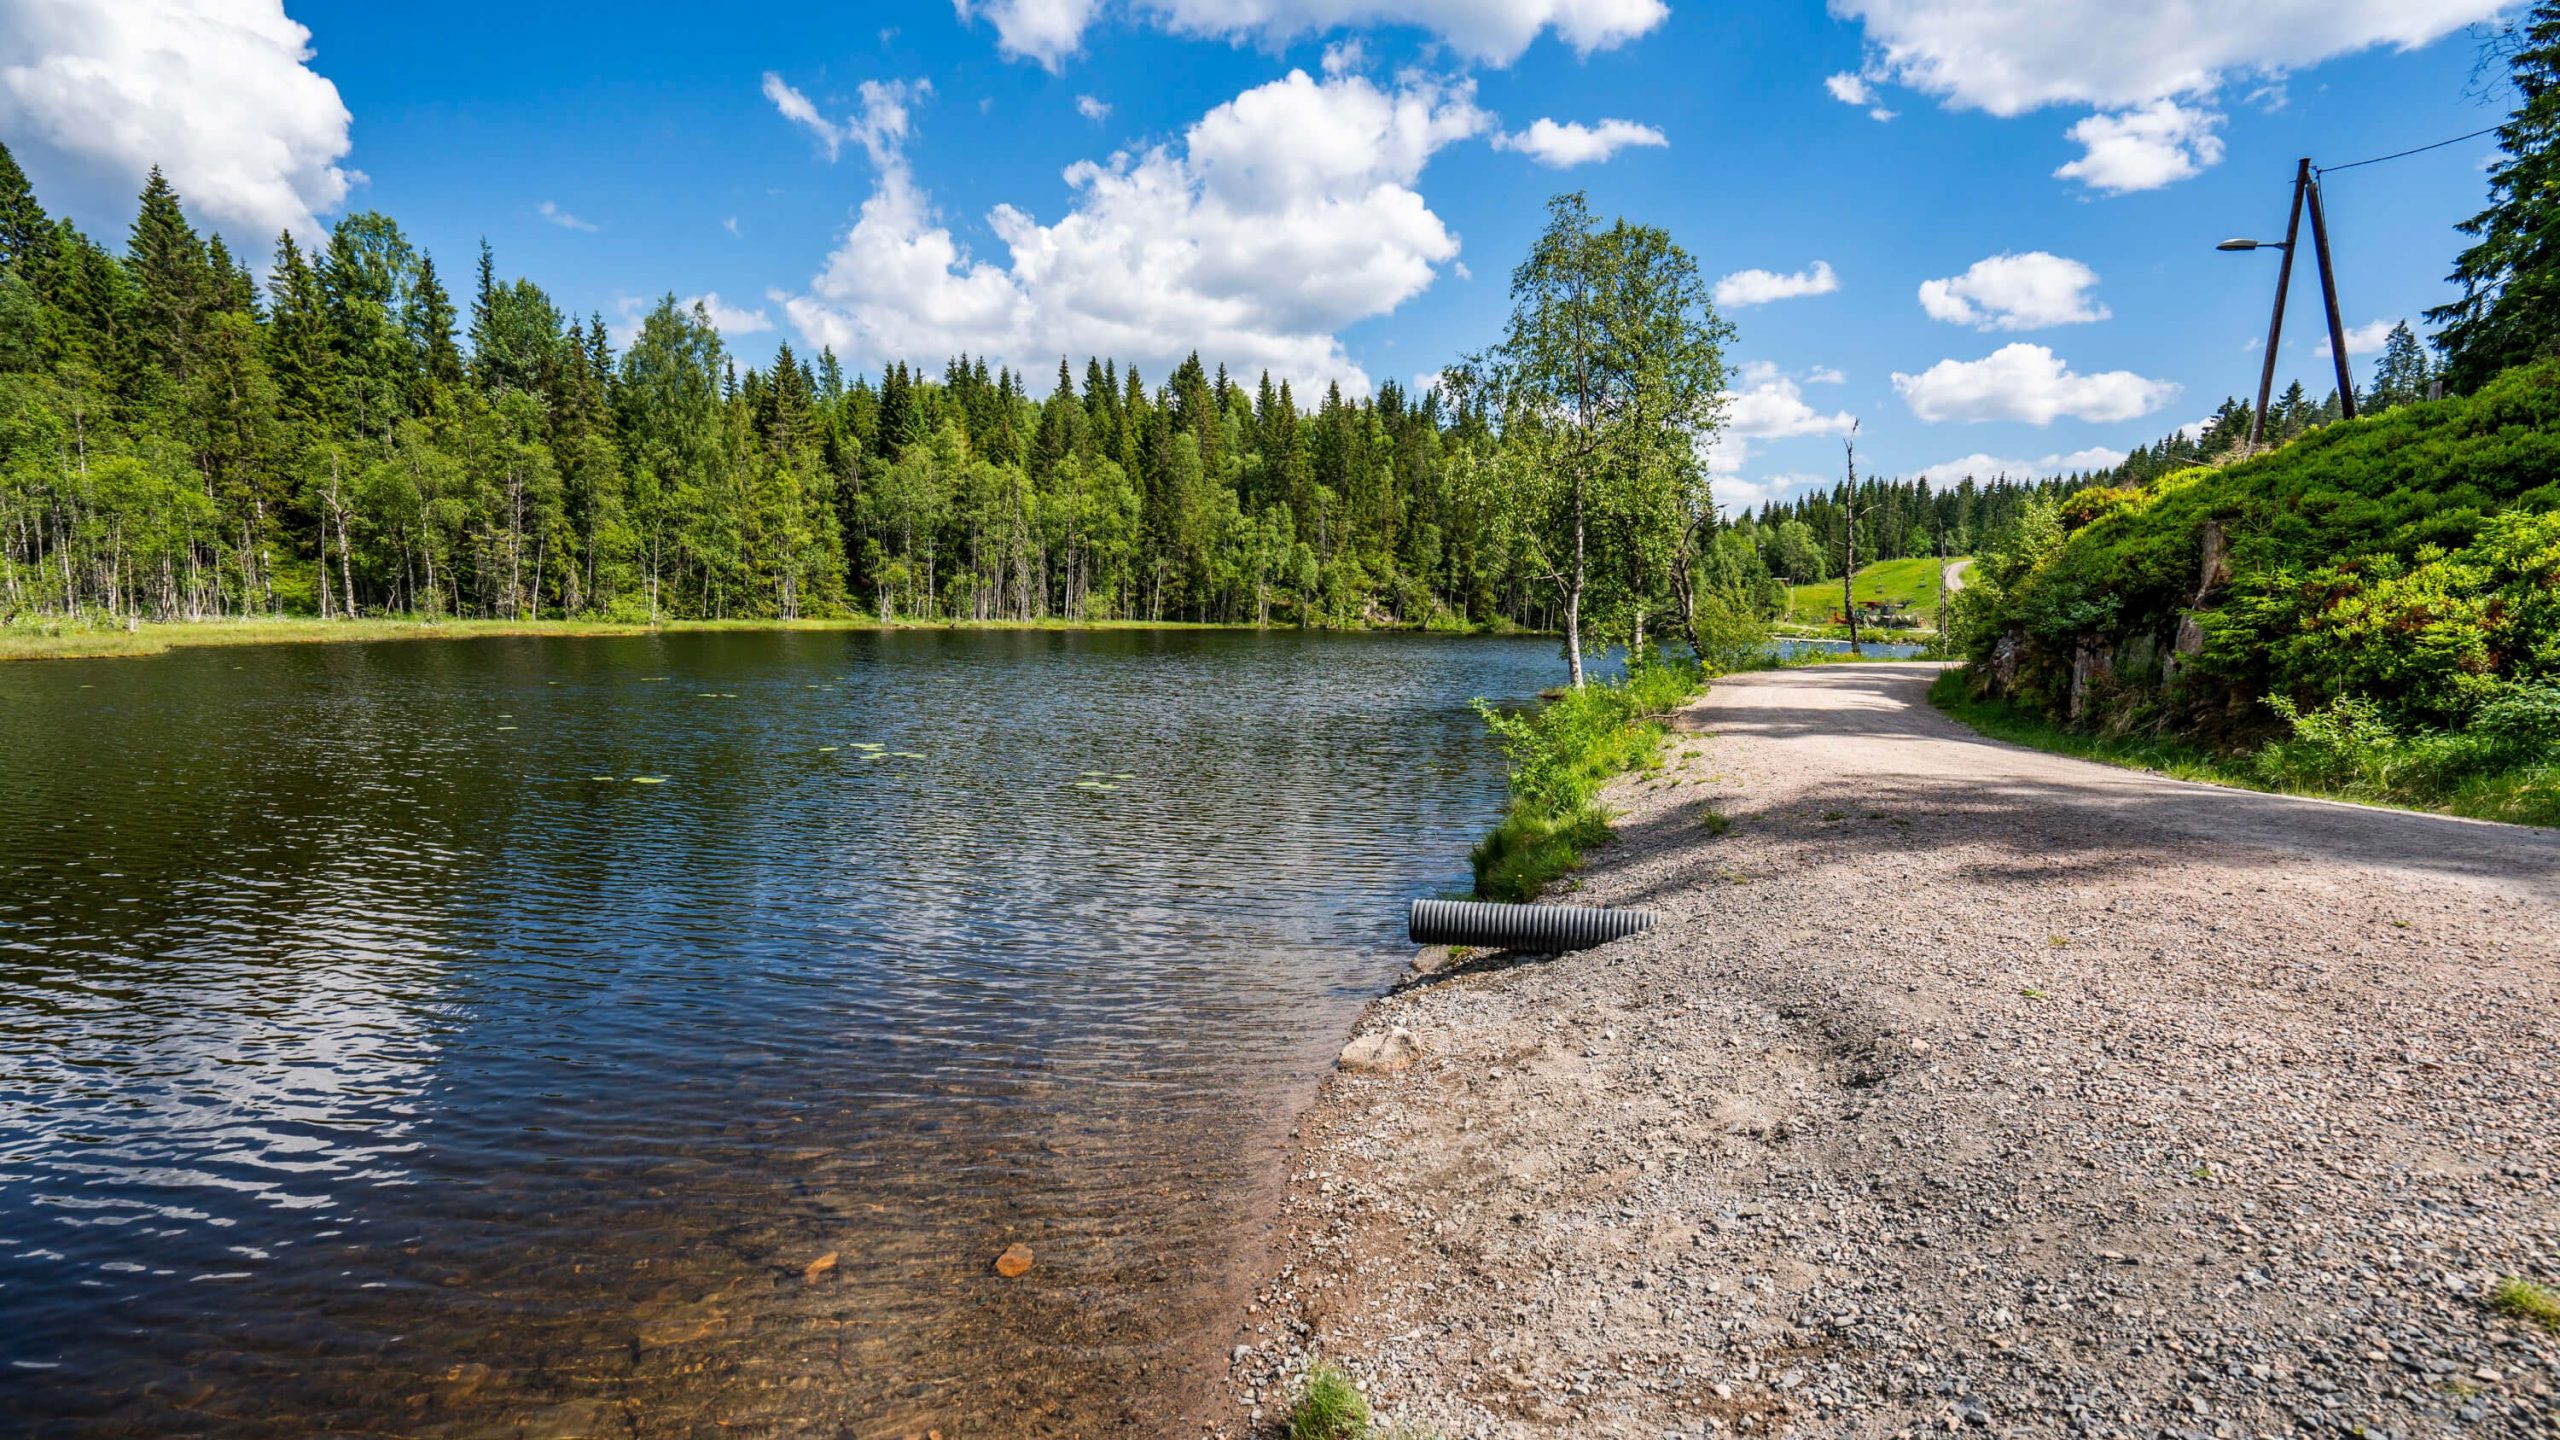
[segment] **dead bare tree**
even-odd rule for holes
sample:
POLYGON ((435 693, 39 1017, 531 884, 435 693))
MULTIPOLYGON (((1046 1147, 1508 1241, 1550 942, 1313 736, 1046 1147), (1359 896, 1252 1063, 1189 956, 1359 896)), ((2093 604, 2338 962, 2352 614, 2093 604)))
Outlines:
POLYGON ((1862 653, 1858 616, 1854 598, 1855 550, 1858 501, 1854 442, 1859 426, 1854 420, 1844 439, 1847 479, 1844 509, 1844 615, 1849 631, 1851 654, 1862 653))

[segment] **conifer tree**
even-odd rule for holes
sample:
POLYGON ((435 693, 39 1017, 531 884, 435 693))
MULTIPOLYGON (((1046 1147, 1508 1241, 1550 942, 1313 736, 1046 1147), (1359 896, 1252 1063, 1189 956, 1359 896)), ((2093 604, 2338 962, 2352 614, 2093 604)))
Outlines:
POLYGON ((2374 379, 2364 404, 2376 412, 2424 399, 2433 375, 2424 352, 2409 326, 2402 321, 2391 330, 2376 364, 2374 379))
POLYGON ((2459 301, 2428 311, 2428 318, 2442 327, 2436 339, 2450 387, 2470 391, 2504 368, 2560 352, 2560 0, 2540 0, 2519 24, 2510 77, 2521 99, 2498 135, 2505 158, 2491 172, 2491 204, 2459 228, 2476 240, 2460 254, 2447 280, 2463 289, 2459 301))
POLYGON ((28 180, 4 143, 0 145, 0 265, 14 268, 41 293, 43 263, 51 251, 52 224, 34 195, 28 180))
POLYGON ((136 287, 137 309, 132 339, 137 362, 183 384, 204 314, 214 307, 216 291, 204 244, 185 217, 176 193, 157 166, 150 171, 128 239, 127 262, 136 287))

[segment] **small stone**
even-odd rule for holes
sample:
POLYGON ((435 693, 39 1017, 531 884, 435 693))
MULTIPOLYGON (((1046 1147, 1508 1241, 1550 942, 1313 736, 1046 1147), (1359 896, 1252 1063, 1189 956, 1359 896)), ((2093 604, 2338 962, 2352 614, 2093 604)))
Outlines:
POLYGON ((1033 1267, 1033 1252, 1026 1246, 1017 1242, 1009 1245, 994 1261, 994 1268, 999 1275, 1009 1279, 1021 1277, 1033 1267))
POLYGON ((808 1282, 814 1283, 833 1270, 839 1262, 840 1252, 830 1251, 809 1262, 804 1269, 804 1279, 808 1282))
POLYGON ((1394 1073, 1410 1068, 1420 1057, 1422 1050, 1417 1038, 1406 1028, 1398 1026, 1389 1030, 1355 1037, 1342 1051, 1338 1063, 1341 1069, 1357 1073, 1394 1073))

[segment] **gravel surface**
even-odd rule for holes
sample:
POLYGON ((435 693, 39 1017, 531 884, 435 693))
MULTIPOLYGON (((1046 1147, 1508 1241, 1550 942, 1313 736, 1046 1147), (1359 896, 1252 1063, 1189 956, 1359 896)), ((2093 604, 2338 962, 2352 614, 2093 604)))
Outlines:
POLYGON ((2491 1309, 2488 1292, 2510 1274, 2560 1289, 2560 920, 2560 834, 2201 787, 1987 743, 1927 706, 1935 666, 1854 664, 1734 677, 1681 717, 1662 773, 1613 788, 1619 832, 1566 899, 1659 909, 1650 934, 1558 960, 1476 959, 1419 979, 1370 1008, 1361 1031, 1411 1030, 1421 1059, 1394 1074, 1337 1073, 1302 1120, 1266 1280, 1237 1337, 1219 1433, 1271 1434, 1310 1353, 1344 1364, 1386 1419, 1449 1436, 1758 1434, 2560 1435, 2560 1338, 2491 1309))

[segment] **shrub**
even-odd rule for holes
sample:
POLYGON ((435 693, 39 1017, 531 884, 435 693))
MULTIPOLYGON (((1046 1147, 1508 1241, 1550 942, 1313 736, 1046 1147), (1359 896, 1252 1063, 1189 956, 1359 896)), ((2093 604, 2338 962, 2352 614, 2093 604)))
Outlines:
POLYGON ((1624 681, 1592 684, 1566 692, 1533 713, 1506 714, 1478 699, 1477 708, 1509 763, 1510 805, 1501 823, 1471 854, 1478 894, 1488 899, 1526 901, 1554 879, 1579 866, 1582 851, 1606 837, 1607 817, 1592 801, 1600 787, 1615 774, 1655 765, 1662 727, 1652 719, 1693 697, 1703 683, 1703 671, 1691 663, 1658 662, 1637 668, 1624 681))
POLYGON ((1288 1440, 1367 1440, 1371 1418, 1366 1399, 1343 1369, 1320 1359, 1312 1364, 1290 1415, 1288 1440))

